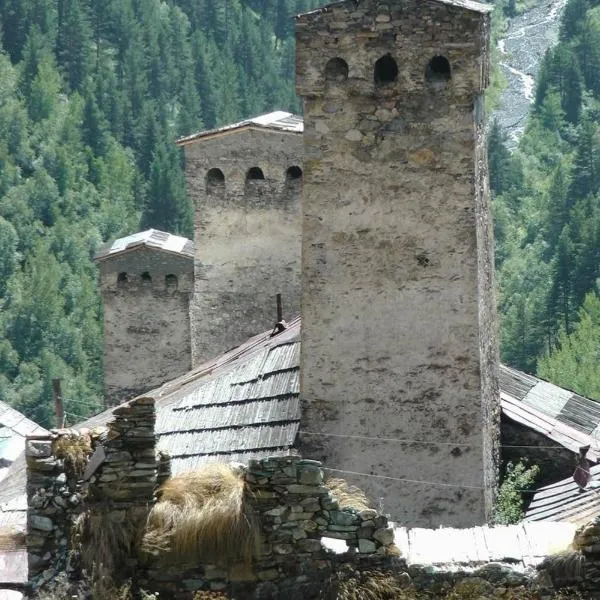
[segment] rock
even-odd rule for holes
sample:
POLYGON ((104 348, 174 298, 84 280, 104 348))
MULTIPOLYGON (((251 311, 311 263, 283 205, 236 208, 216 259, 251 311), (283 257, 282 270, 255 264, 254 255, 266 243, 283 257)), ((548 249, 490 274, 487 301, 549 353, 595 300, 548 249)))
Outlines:
POLYGON ((372 537, 380 543, 385 546, 394 543, 394 530, 391 528, 381 528, 374 532, 372 537))
POLYGON ((257 576, 260 581, 269 581, 277 579, 279 576, 279 571, 274 568, 270 569, 266 569, 261 571, 258 571, 257 576))
POLYGON ((335 525, 349 526, 352 525, 359 525, 361 520, 359 516, 355 513, 348 510, 343 510, 339 511, 331 511, 330 514, 331 523, 335 525))
POLYGON ((373 541, 361 538, 358 541, 358 549, 359 553, 363 554, 367 554, 374 553, 377 549, 376 545, 373 541))
POLYGON ((357 142, 361 141, 363 137, 363 135, 359 130, 355 129, 351 129, 346 133, 345 137, 348 141, 357 142))
POLYGON ((359 513, 359 517, 364 521, 368 521, 372 520, 376 518, 378 514, 376 510, 372 509, 366 509, 360 512, 359 513))
POLYGON ((42 531, 51 532, 53 529, 53 523, 50 518, 39 515, 30 515, 28 519, 28 524, 30 528, 35 529, 42 531))
POLYGON ((293 553, 294 549, 292 545, 290 544, 280 543, 274 544, 273 551, 275 554, 284 555, 288 555, 293 553))
POLYGON ((319 539, 305 539, 298 542, 298 548, 301 552, 316 553, 322 551, 323 547, 319 539))
POLYGON ((28 440, 26 448, 26 456, 34 458, 46 458, 52 456, 52 442, 49 440, 28 440))

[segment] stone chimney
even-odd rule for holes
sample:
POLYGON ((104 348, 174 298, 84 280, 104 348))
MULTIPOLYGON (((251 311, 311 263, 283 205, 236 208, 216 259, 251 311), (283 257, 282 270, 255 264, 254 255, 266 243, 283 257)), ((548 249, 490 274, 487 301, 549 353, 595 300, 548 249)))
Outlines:
POLYGON ((185 238, 153 229, 116 240, 101 249, 96 257, 100 272, 100 282, 104 305, 104 349, 105 395, 107 406, 113 406, 130 399, 186 372, 191 369, 191 352, 189 306, 193 283, 193 243, 185 238))
POLYGON ((302 451, 364 488, 395 519, 412 526, 469 526, 484 523, 490 515, 497 479, 499 422, 497 328, 493 287, 493 246, 484 137, 483 92, 488 83, 490 7, 470 1, 448 0, 346 0, 297 18, 297 93, 304 98, 305 148, 302 241, 302 348, 301 353, 302 451))
POLYGON ((276 318, 276 294, 281 292, 285 319, 295 318, 300 313, 300 205, 302 182, 302 119, 289 113, 278 111, 215 130, 202 132, 179 140, 178 144, 184 148, 188 191, 195 206, 195 289, 191 314, 193 361, 195 366, 226 351, 274 325, 276 318))

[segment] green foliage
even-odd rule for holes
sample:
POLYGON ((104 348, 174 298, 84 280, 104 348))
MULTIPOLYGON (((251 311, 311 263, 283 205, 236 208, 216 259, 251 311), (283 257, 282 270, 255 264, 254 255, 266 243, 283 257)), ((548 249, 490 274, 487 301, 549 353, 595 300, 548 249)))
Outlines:
POLYGON ((500 487, 493 513, 493 524, 506 525, 518 523, 524 516, 523 508, 524 504, 523 497, 523 490, 533 490, 535 481, 539 473, 539 467, 536 465, 529 466, 523 462, 519 462, 515 464, 508 462, 506 466, 504 478, 500 487))
POLYGON ((186 235, 192 235, 191 206, 186 194, 181 153, 174 141, 179 136, 274 109, 300 110, 293 89, 294 64, 292 14, 313 8, 319 0, 143 0, 6 0, 0 4, 0 281, 0 400, 9 402, 45 426, 53 426, 51 378, 61 377, 68 424, 75 422, 102 407, 102 321, 94 254, 101 242, 148 226, 186 235))

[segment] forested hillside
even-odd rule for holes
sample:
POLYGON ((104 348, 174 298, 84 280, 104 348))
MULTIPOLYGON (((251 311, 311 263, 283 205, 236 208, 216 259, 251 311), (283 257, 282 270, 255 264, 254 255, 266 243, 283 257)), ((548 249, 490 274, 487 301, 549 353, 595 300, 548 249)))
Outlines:
POLYGON ((51 381, 61 377, 69 423, 101 407, 102 371, 101 306, 92 256, 102 241, 152 225, 191 236, 191 211, 184 187, 180 154, 173 142, 177 136, 277 108, 299 110, 293 89, 293 14, 317 4, 312 0, 2 0, 0 6, 0 184, 0 397, 45 426, 53 425, 51 381))
POLYGON ((508 363, 586 395, 600 399, 600 300, 598 296, 600 271, 600 2, 596 0, 569 0, 562 16, 559 44, 545 56, 538 79, 535 98, 527 128, 516 152, 508 153, 498 127, 493 125, 489 138, 489 156, 494 205, 497 273, 500 287, 501 345, 503 359, 508 363))

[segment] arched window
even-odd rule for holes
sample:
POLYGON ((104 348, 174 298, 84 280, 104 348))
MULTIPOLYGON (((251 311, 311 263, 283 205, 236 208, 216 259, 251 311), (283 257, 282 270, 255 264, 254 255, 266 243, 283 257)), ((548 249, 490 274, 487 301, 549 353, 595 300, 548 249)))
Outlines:
POLYGON ((178 288, 178 279, 176 275, 172 274, 168 274, 165 278, 165 286, 168 292, 169 291, 176 291, 178 288))
POLYGON ((152 278, 149 272, 145 271, 147 272, 142 273, 141 278, 142 283, 146 285, 151 283, 152 282, 152 278))
POLYGON ((329 60, 325 67, 325 79, 328 81, 335 81, 339 82, 344 81, 348 79, 348 75, 349 69, 348 64, 341 58, 337 57, 329 60))
POLYGON ((398 74, 398 67, 396 61, 390 54, 386 54, 376 61, 374 69, 374 80, 376 85, 384 85, 396 81, 398 74))
POLYGON ((435 56, 428 63, 426 71, 426 80, 431 83, 445 83, 451 79, 451 69, 449 61, 443 56, 435 56))
POLYGON ((122 288, 126 286, 128 282, 128 277, 126 272, 122 272, 118 274, 117 281, 117 286, 118 288, 122 288))
POLYGON ((302 177, 302 169, 298 166, 292 166, 287 169, 286 174, 286 182, 292 182, 296 183, 300 181, 302 177))
POLYGON ((246 181, 254 181, 263 180, 265 179, 263 171, 258 167, 253 167, 248 170, 246 177, 246 181))
POLYGON ((206 189, 207 193, 220 189, 224 188, 225 184, 225 178, 224 174, 220 169, 216 168, 212 168, 207 172, 206 179, 206 189))

